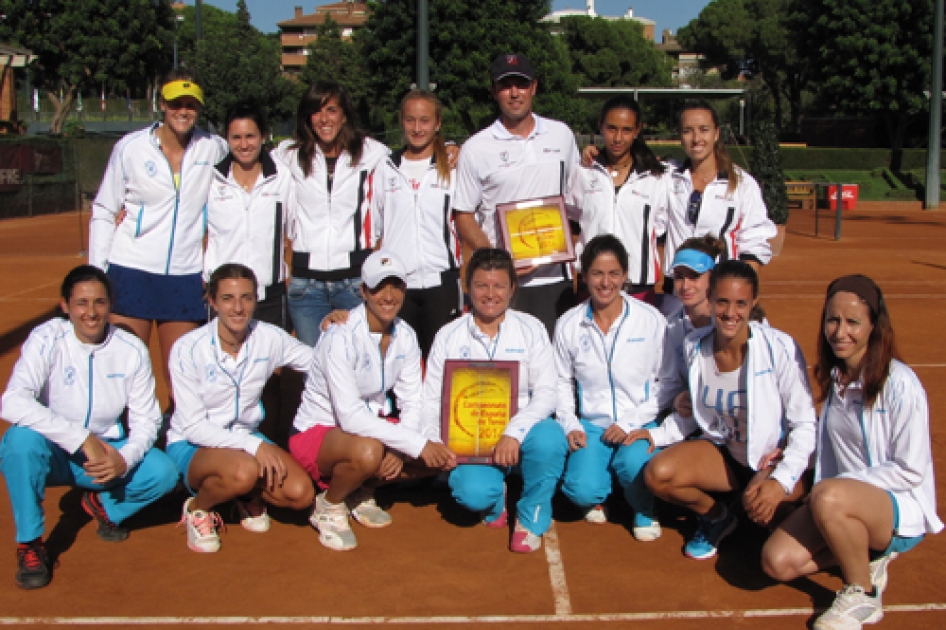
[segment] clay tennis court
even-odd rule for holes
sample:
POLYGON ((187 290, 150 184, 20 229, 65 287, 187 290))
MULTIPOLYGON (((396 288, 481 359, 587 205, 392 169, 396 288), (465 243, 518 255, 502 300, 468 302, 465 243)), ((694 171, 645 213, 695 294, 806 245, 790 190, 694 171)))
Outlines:
MULTIPOLYGON (((69 625, 134 627, 220 627, 263 623, 317 627, 340 626, 572 628, 611 627, 674 628, 802 628, 811 623, 815 610, 829 606, 841 581, 828 574, 777 585, 762 573, 757 559, 765 533, 745 524, 722 544, 718 559, 699 562, 684 558, 680 549, 695 525, 671 507, 661 509, 664 536, 654 543, 637 543, 629 533, 629 512, 612 496, 610 524, 590 526, 560 496, 556 500, 556 520, 540 552, 524 556, 507 551, 508 533, 478 526, 475 518, 456 507, 445 490, 425 485, 379 492, 379 502, 390 507, 395 524, 380 531, 355 526, 360 546, 352 552, 333 552, 320 545, 304 514, 275 511, 272 531, 263 535, 246 532, 222 509, 228 524, 219 554, 196 554, 186 549, 184 529, 176 527, 183 495, 171 496, 134 518, 132 536, 121 545, 101 542, 79 504, 80 492, 51 488, 46 501, 48 547, 58 562, 51 586, 32 592, 16 588, 13 522, 4 485, 0 491, 0 577, 0 625, 69 625)), ((762 301, 771 323, 795 336, 811 362, 824 291, 831 278, 854 272, 867 273, 884 288, 905 359, 916 370, 929 395, 941 515, 946 499, 946 215, 880 204, 861 204, 865 209, 845 213, 842 241, 834 242, 834 220, 823 210, 819 237, 815 237, 813 212, 793 211, 784 252, 762 273, 762 301)), ((4 387, 28 331, 53 311, 62 275, 78 263, 88 216, 66 215, 0 222, 0 382, 4 387)), ((881 628, 946 628, 946 535, 933 536, 892 564, 881 628)), ((284 379, 283 422, 291 422, 294 379, 284 379)), ((158 375, 159 397, 166 399, 166 387, 158 375)))

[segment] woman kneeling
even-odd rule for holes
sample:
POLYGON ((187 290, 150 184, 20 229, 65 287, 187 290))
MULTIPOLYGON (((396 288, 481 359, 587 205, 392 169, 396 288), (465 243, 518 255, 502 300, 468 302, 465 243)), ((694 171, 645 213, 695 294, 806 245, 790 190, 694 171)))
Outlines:
POLYGON ((381 483, 433 475, 456 466, 455 454, 441 444, 437 425, 421 426, 421 354, 415 332, 397 316, 406 294, 406 267, 393 253, 382 250, 372 253, 363 263, 361 292, 365 303, 352 310, 346 322, 333 325, 319 339, 288 448, 325 492, 318 495, 310 522, 320 533, 319 541, 330 550, 351 550, 358 544, 349 522, 349 514, 365 527, 378 528, 392 524, 391 515, 379 507, 374 498, 374 487, 381 483), (390 394, 393 393, 399 415, 395 415, 390 394))
POLYGON ((301 510, 313 504, 313 488, 304 470, 286 453, 257 431, 266 414, 260 400, 266 382, 277 368, 288 366, 300 372, 309 368, 313 351, 278 327, 252 319, 257 301, 257 280, 253 271, 242 265, 230 262, 214 271, 207 286, 207 297, 218 317, 181 338, 173 348, 170 369, 176 406, 168 435, 167 452, 176 463, 192 496, 183 505, 182 523, 186 523, 188 548, 197 552, 218 552, 221 543, 216 530, 221 518, 211 510, 219 504, 234 499, 244 528, 254 532, 267 532, 271 524, 264 503, 301 510))
POLYGON ((883 617, 881 595, 886 586, 888 561, 917 544, 926 533, 937 533, 944 527, 936 513, 936 498, 926 393, 913 371, 899 360, 892 327, 881 289, 868 277, 858 275, 841 277, 829 285, 818 342, 818 364, 815 369, 822 407, 814 485, 806 505, 792 514, 772 535, 762 551, 762 566, 771 577, 785 582, 839 564, 845 585, 831 607, 814 623, 814 629, 860 628, 862 623, 875 623, 883 617))
POLYGON ((758 525, 770 526, 782 504, 799 500, 804 492, 801 480, 815 446, 816 419, 807 378, 805 360, 793 339, 785 333, 750 321, 750 314, 758 299, 758 276, 747 262, 731 260, 717 265, 711 273, 709 297, 714 317, 714 326, 687 336, 684 350, 691 406, 689 417, 682 416, 679 409, 658 428, 634 432, 660 446, 676 443, 654 457, 645 468, 645 481, 656 497, 691 509, 700 517, 696 534, 685 544, 684 553, 695 560, 715 557, 720 541, 734 530, 737 523, 733 509, 710 493, 740 492, 746 515, 758 525), (702 429, 702 439, 684 440, 694 429, 702 429))

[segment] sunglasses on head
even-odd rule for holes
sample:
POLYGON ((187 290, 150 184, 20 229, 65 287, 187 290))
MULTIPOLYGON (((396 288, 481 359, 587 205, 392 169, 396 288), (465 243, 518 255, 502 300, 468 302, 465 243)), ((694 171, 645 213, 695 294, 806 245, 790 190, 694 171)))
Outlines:
POLYGON ((687 208, 687 221, 695 225, 698 220, 701 207, 702 198, 702 194, 700 191, 694 190, 690 196, 687 208))

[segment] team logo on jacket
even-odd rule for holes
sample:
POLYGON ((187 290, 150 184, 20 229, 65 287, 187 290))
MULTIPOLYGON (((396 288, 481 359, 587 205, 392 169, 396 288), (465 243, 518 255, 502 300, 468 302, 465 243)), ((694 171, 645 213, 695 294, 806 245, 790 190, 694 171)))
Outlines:
POLYGON ((145 168, 146 172, 149 177, 153 177, 157 174, 157 170, 156 165, 154 161, 149 160, 145 162, 145 168))
POLYGON ((579 344, 582 352, 586 352, 590 351, 591 347, 591 340, 589 334, 582 334, 579 339, 579 344))
POLYGON ((470 350, 469 346, 462 346, 459 350, 460 358, 465 359, 469 358, 470 354, 470 350))
POLYGON ((77 373, 75 367, 71 366, 64 367, 64 384, 67 386, 72 386, 75 382, 77 373))
POLYGON ((509 155, 508 151, 501 151, 500 156, 501 160, 505 163, 509 163, 509 155))
POLYGON ((217 375, 217 371, 216 366, 212 364, 205 365, 205 370, 206 380, 211 383, 215 382, 217 375))

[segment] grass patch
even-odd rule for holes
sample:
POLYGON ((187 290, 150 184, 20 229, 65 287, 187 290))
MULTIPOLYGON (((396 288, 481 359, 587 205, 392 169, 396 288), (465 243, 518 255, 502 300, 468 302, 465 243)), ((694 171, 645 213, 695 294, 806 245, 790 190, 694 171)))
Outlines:
MULTIPOLYGON (((844 184, 856 184, 859 188, 858 195, 860 200, 871 201, 898 200, 915 200, 921 198, 914 180, 904 178, 903 174, 896 174, 885 168, 876 168, 869 171, 853 170, 786 170, 786 178, 792 181, 808 181, 830 183, 840 182, 844 184)), ((819 198, 824 198, 825 188, 819 187, 819 198)))

